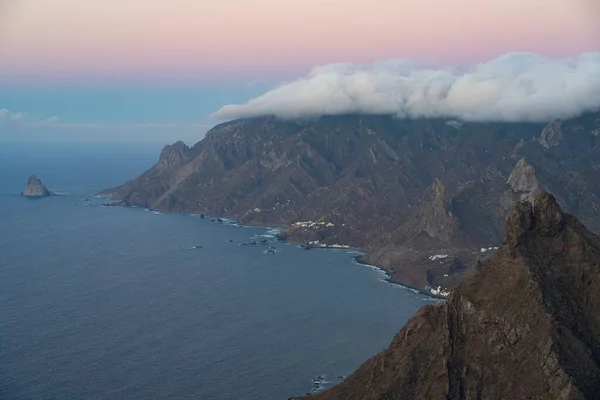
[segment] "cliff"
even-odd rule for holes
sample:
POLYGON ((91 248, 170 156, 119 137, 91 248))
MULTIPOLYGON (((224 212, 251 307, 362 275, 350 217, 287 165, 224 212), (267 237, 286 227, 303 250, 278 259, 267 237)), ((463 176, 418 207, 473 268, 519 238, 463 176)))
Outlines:
POLYGON ((396 336, 388 348, 365 363, 342 383, 320 394, 307 397, 312 400, 351 400, 416 399, 429 400, 510 399, 553 400, 598 399, 600 392, 600 259, 600 238, 589 231, 573 216, 563 213, 553 195, 543 192, 530 201, 518 203, 509 215, 503 244, 494 256, 478 264, 473 274, 458 286, 450 295, 447 302, 423 307, 396 336))
POLYGON ((136 179, 102 192, 123 204, 150 207, 161 211, 198 213, 235 219, 245 224, 290 227, 285 234, 289 239, 315 243, 319 246, 346 245, 367 250, 366 261, 388 269, 396 281, 420 287, 432 286, 455 287, 479 259, 489 256, 502 239, 506 217, 515 201, 535 196, 541 189, 553 192, 561 205, 595 230, 600 229, 600 137, 594 133, 600 128, 600 112, 569 120, 545 124, 529 123, 466 122, 458 124, 442 119, 398 119, 390 116, 354 115, 321 117, 309 120, 283 120, 269 116, 231 121, 212 128, 205 138, 190 148, 180 142, 164 148, 157 164, 136 179))
POLYGON ((35 175, 31 175, 28 179, 26 186, 23 192, 22 191, 22 196, 34 198, 47 197, 52 195, 53 193, 50 192, 35 175))

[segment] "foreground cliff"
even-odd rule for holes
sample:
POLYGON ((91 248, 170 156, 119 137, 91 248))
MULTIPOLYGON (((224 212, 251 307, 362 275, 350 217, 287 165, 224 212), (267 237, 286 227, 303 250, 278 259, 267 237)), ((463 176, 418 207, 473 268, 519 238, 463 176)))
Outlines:
POLYGON ((239 220, 244 224, 286 226, 288 238, 318 246, 347 245, 368 250, 366 261, 388 268, 394 280, 420 287, 433 286, 454 287, 479 258, 488 256, 501 241, 506 217, 515 201, 530 198, 544 189, 553 192, 562 206, 579 217, 594 230, 600 229, 600 136, 594 133, 600 129, 600 112, 565 121, 550 121, 546 124, 526 123, 480 123, 438 119, 404 120, 388 116, 331 116, 302 121, 283 120, 272 117, 242 119, 219 125, 207 133, 206 137, 191 148, 180 142, 164 147, 157 164, 139 177, 103 193, 128 205, 144 206, 163 211, 200 213, 239 220))
POLYGON ((574 217, 562 212, 553 196, 543 192, 532 200, 517 205, 508 217, 504 241, 496 255, 478 265, 474 273, 453 292, 446 303, 423 307, 396 336, 388 348, 365 363, 343 382, 327 391, 308 398, 316 400, 414 400, 522 399, 541 400, 600 399, 600 238, 590 232, 574 217))
POLYGON ((33 198, 38 198, 51 196, 52 194, 43 184, 40 179, 35 176, 36 175, 31 175, 28 179, 26 186, 22 193, 21 192, 22 196, 33 198))

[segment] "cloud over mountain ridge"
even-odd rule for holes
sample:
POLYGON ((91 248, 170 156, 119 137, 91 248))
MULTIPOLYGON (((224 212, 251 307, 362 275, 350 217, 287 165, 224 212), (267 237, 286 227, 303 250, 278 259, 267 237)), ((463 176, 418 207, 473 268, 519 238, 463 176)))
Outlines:
POLYGON ((600 110, 600 52, 591 52, 572 58, 552 58, 530 53, 510 53, 462 71, 451 67, 431 68, 407 59, 377 63, 368 68, 353 64, 334 64, 315 68, 305 77, 284 83, 266 93, 243 104, 226 105, 213 114, 214 118, 223 120, 264 115, 272 115, 284 118, 297 118, 356 113, 393 115, 403 118, 453 118, 471 121, 543 122, 557 118, 571 118, 586 112, 600 110))

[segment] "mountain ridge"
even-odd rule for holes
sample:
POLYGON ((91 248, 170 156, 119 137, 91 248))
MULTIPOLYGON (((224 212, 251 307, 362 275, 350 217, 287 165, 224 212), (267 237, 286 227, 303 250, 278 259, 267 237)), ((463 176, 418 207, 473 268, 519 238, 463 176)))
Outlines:
POLYGON ((562 212, 555 198, 543 191, 533 199, 517 203, 509 215, 503 244, 494 256, 479 263, 471 275, 450 293, 446 303, 423 306, 395 337, 389 347, 363 364, 343 382, 324 392, 305 398, 317 400, 441 399, 445 400, 474 399, 597 399, 600 392, 600 264, 600 238, 588 230, 573 216, 562 212))
POLYGON ((260 117, 232 121, 218 125, 209 131, 205 138, 191 147, 179 143, 165 147, 157 164, 140 176, 119 187, 101 192, 125 205, 144 206, 162 211, 198 213, 235 219, 246 225, 289 227, 283 236, 302 243, 317 242, 319 246, 348 245, 368 251, 364 261, 387 269, 395 281, 419 287, 433 286, 454 287, 481 256, 487 256, 501 240, 505 219, 514 202, 544 189, 554 192, 560 203, 583 219, 593 229, 600 229, 600 138, 593 133, 600 128, 600 113, 592 113, 570 120, 546 124, 462 122, 439 119, 403 120, 385 116, 346 115, 299 121, 260 117), (310 228, 296 222, 325 222, 310 228), (444 258, 430 259, 436 255, 448 255, 444 258))

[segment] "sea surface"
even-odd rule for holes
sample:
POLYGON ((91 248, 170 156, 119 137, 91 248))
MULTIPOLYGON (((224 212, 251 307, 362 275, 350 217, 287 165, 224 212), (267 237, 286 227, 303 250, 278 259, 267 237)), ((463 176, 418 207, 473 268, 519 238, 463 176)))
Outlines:
POLYGON ((355 253, 337 250, 303 250, 292 244, 275 242, 270 229, 242 227, 189 215, 167 215, 139 208, 102 207, 103 200, 94 196, 101 189, 123 183, 155 163, 159 149, 133 147, 115 148, 86 145, 49 148, 26 146, 0 146, 0 399, 49 400, 136 399, 283 400, 327 387, 347 375, 368 358, 387 346, 396 333, 419 307, 435 300, 386 281, 381 271, 354 263, 355 253), (19 197, 29 174, 35 173, 58 196, 35 200, 19 197), (241 245, 266 239, 269 245, 241 245), (275 254, 264 254, 270 245, 276 249, 275 254))

